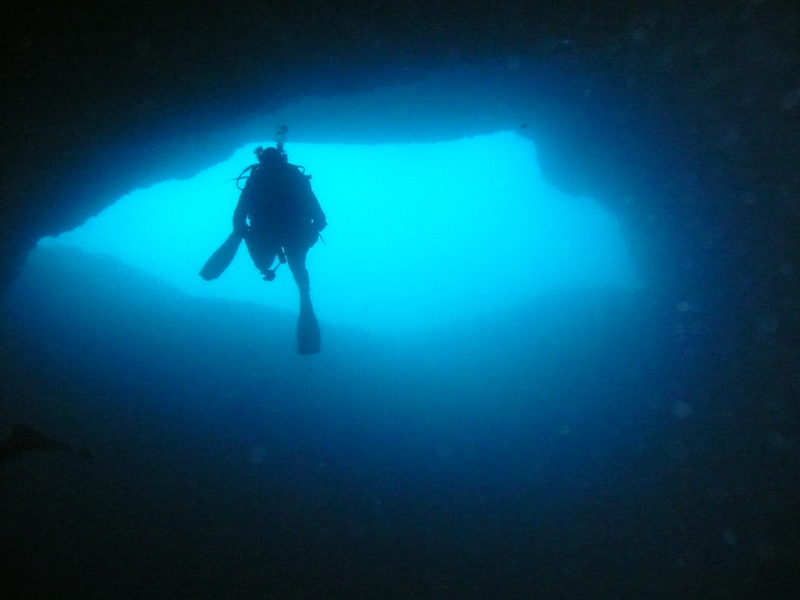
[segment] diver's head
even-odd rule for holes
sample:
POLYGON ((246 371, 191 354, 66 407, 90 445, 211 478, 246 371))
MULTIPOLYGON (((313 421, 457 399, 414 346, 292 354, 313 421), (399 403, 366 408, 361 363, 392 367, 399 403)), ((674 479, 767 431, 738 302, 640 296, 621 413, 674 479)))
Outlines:
POLYGON ((260 163, 267 165, 273 165, 287 162, 287 156, 276 148, 270 147, 263 149, 260 147, 256 149, 255 153, 260 163))

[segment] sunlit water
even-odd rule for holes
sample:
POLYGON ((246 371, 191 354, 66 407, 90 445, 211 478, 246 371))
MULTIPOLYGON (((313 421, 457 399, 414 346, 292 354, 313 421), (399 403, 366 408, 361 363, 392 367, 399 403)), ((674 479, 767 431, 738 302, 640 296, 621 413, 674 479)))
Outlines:
POLYGON ((238 191, 230 179, 253 161, 252 144, 191 180, 166 182, 128 195, 84 225, 33 250, 3 305, 14 341, 5 411, 55 437, 87 448, 100 459, 88 464, 69 454, 55 467, 0 501, 6 553, 24 557, 25 581, 51 578, 63 562, 77 578, 67 589, 105 590, 108 597, 173 597, 182 585, 191 597, 441 597, 531 597, 527 589, 559 590, 567 576, 586 598, 595 592, 582 573, 598 571, 626 582, 633 553, 654 564, 658 575, 674 560, 651 532, 633 540, 619 531, 635 515, 668 515, 653 464, 688 459, 683 440, 655 435, 653 421, 691 422, 698 409, 674 382, 675 352, 633 268, 617 219, 589 199, 568 198, 546 185, 539 172, 533 143, 509 132, 453 142, 375 146, 290 144, 290 162, 305 165, 330 224, 308 256, 314 301, 322 326, 322 353, 302 357, 295 353, 297 291, 286 266, 272 283, 263 282, 244 249, 221 279, 204 283, 197 271, 228 234, 238 191))
MULTIPOLYGON (((441 143, 368 146, 288 144, 289 161, 305 167, 330 224, 308 258, 316 311, 321 320, 381 332, 409 332, 514 307, 556 289, 602 285, 631 286, 635 277, 618 221, 591 199, 567 197, 548 185, 541 176, 533 143, 509 131, 491 135, 441 143)), ((218 281, 205 282, 197 275, 201 265, 230 232, 231 217, 239 192, 231 179, 255 160, 252 143, 236 152, 231 158, 186 181, 169 181, 129 194, 78 229, 40 243, 74 245, 91 252, 105 253, 161 278, 189 294, 251 301, 296 312, 297 291, 287 267, 280 268, 276 282, 263 282, 242 245, 234 263, 218 281)))

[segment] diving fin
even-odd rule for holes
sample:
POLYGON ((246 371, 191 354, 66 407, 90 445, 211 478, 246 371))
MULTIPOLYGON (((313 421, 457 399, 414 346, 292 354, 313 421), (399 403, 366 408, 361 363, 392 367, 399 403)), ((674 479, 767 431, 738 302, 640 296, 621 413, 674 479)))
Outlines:
POLYGON ((321 339, 320 328, 309 297, 301 299, 297 328, 297 350, 298 354, 305 355, 319 353, 321 349, 321 339))
POLYGON ((201 270, 199 274, 204 280, 209 281, 216 279, 224 272, 234 259, 243 238, 241 234, 233 231, 225 241, 211 256, 201 270))

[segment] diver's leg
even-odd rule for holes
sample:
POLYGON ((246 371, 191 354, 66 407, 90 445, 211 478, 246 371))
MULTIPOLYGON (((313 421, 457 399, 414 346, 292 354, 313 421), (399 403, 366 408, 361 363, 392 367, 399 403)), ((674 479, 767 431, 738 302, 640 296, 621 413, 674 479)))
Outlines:
POLYGON ((320 352, 321 347, 320 328, 311 303, 309 275, 305 264, 308 248, 301 248, 293 247, 286 250, 287 261, 298 287, 300 294, 300 306, 297 329, 297 350, 299 354, 314 354, 320 352))
POLYGON ((310 303, 310 281, 308 271, 306 267, 306 260, 308 249, 290 248, 286 250, 286 254, 288 265, 292 273, 299 290, 301 298, 301 304, 306 298, 310 303))
POLYGON ((262 274, 266 275, 274 262, 277 254, 274 243, 270 242, 266 237, 255 235, 251 233, 245 236, 245 242, 249 253, 254 264, 262 274))

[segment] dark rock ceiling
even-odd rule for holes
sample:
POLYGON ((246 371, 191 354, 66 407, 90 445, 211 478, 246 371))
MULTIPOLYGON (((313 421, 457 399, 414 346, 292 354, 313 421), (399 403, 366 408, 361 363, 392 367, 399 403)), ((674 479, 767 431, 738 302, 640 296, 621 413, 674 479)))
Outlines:
POLYGON ((667 308, 685 300, 706 309, 687 330, 708 330, 715 320, 710 311, 725 310, 741 324, 742 357, 789 351, 797 329, 798 144, 800 140, 800 9, 792 1, 740 0, 721 2, 498 2, 486 0, 453 3, 410 0, 403 2, 130 2, 111 6, 68 0, 57 6, 30 0, 4 2, 2 25, 2 214, 0 282, 6 284, 38 237, 70 229, 132 189, 167 178, 187 177, 227 154, 240 140, 242 127, 269 112, 305 98, 329 98, 333 107, 341 94, 366 93, 389 86, 436 88, 451 80, 459 84, 442 93, 449 106, 466 108, 440 112, 438 119, 383 122, 379 116, 370 130, 347 123, 297 124, 298 139, 391 140, 456 136, 525 124, 524 132, 535 140, 548 179, 566 190, 598 197, 624 220, 655 290, 667 308), (481 105, 466 91, 470 83, 497 101, 481 105), (764 322, 780 324, 770 330, 772 350, 764 348, 764 322))
POLYGON ((276 124, 263 115, 301 101, 300 120, 289 123, 293 141, 391 141, 443 139, 513 127, 534 139, 546 177, 566 191, 594 196, 622 218, 654 302, 661 308, 681 355, 667 358, 681 366, 674 385, 699 406, 694 433, 698 468, 658 474, 699 495, 704 474, 723 467, 741 480, 720 503, 739 502, 747 506, 747 517, 777 532, 774 561, 763 557, 724 577, 730 586, 772 579, 792 591, 785 595, 742 593, 741 597, 796 597, 798 511, 777 508, 776 498, 797 498, 799 425, 798 374, 800 141, 800 5, 794 0, 657 1, 653 0, 463 1, 412 0, 216 2, 201 0, 120 2, 5 0, 1 11, 0 122, 0 290, 9 283, 38 238, 75 227, 128 191, 169 178, 188 177, 230 153, 247 136, 266 137, 276 124))

